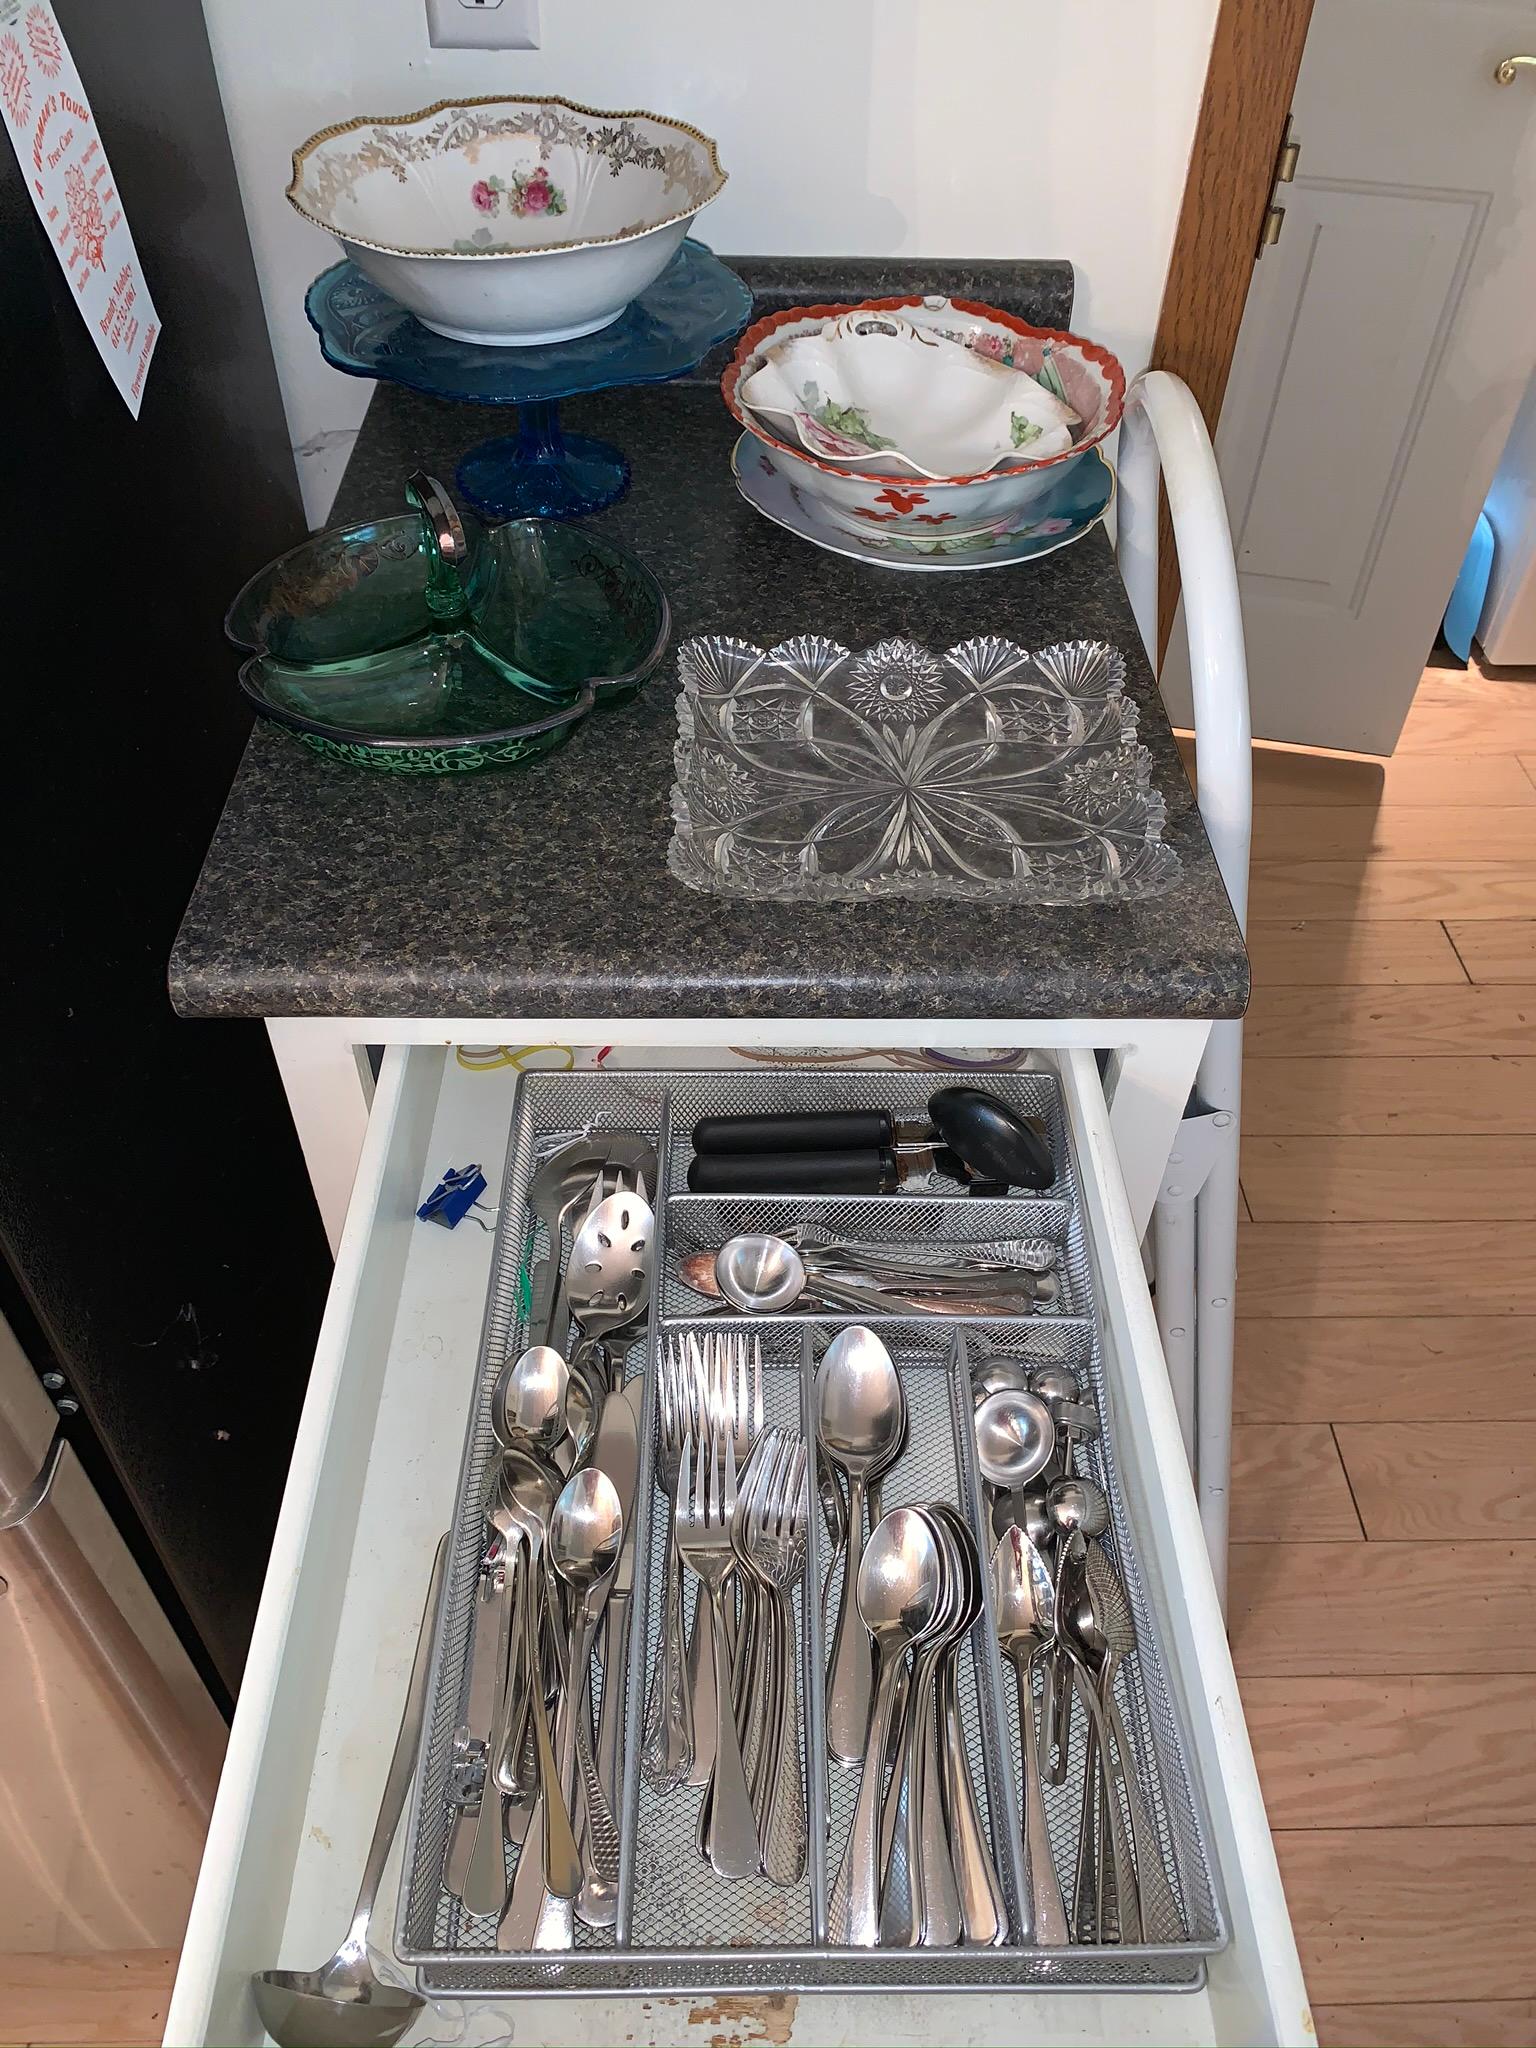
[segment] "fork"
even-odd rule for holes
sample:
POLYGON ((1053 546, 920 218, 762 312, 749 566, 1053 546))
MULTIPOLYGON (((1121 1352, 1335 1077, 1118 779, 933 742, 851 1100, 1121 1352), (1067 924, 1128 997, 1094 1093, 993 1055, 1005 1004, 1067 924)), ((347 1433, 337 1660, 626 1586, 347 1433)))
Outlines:
MULTIPOLYGON (((722 1431, 731 1437, 738 1472, 743 1469, 763 1422, 761 1339, 752 1339, 750 1380, 747 1338, 741 1333, 709 1331, 701 1338, 688 1334, 682 1348, 685 1395, 684 1430, 691 1428, 696 1440, 707 1430, 722 1431)), ((687 1681, 691 1699, 694 1737, 690 1784, 706 1787, 714 1761, 713 1734, 715 1712, 712 1607, 701 1599, 697 1606, 694 1629, 688 1646, 687 1681)), ((733 1648, 733 1608, 726 1604, 727 1644, 733 1648)))
POLYGON ((764 1588, 768 1625, 767 1681, 760 1690, 769 1707, 759 1769, 751 1787, 761 1843, 763 1875, 776 1885, 796 1885, 805 1874, 808 1840, 792 1624, 791 1590, 805 1571, 810 1511, 807 1444, 781 1430, 759 1439, 755 1465, 762 1459, 771 1439, 776 1439, 768 1480, 746 1503, 736 1531, 737 1550, 764 1588))
POLYGON ((699 1438, 696 1452, 693 1433, 685 1434, 680 1455, 673 1524, 678 1549, 685 1565, 701 1580, 712 1621, 711 1646, 715 1697, 712 1814, 708 1848, 710 1865, 722 1877, 756 1876, 761 1861, 756 1822, 750 1800, 732 1703, 725 1601, 726 1585, 733 1561, 732 1528, 737 1508, 737 1479, 734 1431, 712 1427, 699 1438))
MULTIPOLYGON (((665 1523, 660 1642, 646 1709, 643 1755, 647 1779, 659 1793, 671 1790, 690 1779, 695 1751, 695 1726, 692 1695, 684 1665, 685 1631, 681 1562, 675 1540, 672 1514, 665 1523)), ((670 1339, 659 1356, 656 1411, 656 1480, 675 1509, 682 1439, 694 1420, 686 1392, 683 1354, 670 1339)))

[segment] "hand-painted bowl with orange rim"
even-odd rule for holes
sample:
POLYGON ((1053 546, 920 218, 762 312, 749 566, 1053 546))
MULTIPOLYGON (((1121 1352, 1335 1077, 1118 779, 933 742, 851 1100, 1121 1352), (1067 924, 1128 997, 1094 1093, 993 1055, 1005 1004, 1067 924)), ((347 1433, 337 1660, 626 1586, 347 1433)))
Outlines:
POLYGON ((866 539, 874 528, 915 538, 990 541, 1028 520, 1031 507, 1054 486, 1065 470, 1116 429, 1122 413, 1125 383, 1122 365, 1104 348, 1068 332, 1035 327, 1003 311, 974 302, 917 295, 864 302, 790 309, 754 324, 742 336, 721 381, 724 401, 738 423, 773 452, 798 489, 841 531, 866 539), (742 405, 738 386, 765 362, 769 350, 798 335, 815 333, 847 315, 883 311, 899 312, 913 324, 973 350, 986 359, 1036 376, 1046 370, 1083 424, 1071 448, 1041 460, 1014 460, 1004 468, 978 473, 900 478, 842 460, 825 461, 774 433, 764 418, 742 405))

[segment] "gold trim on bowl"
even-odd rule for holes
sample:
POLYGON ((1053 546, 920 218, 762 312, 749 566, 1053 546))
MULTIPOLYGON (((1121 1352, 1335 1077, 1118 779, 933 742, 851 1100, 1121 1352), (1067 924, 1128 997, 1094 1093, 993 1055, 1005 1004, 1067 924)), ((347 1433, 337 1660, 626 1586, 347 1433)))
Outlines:
POLYGON ((451 97, 407 114, 382 116, 364 115, 331 125, 315 133, 292 152, 292 173, 284 197, 304 220, 338 239, 385 254, 457 261, 500 259, 513 261, 563 251, 635 241, 692 216, 719 196, 730 175, 721 165, 715 140, 689 123, 643 109, 613 110, 593 108, 553 94, 497 95, 451 97), (305 160, 320 144, 363 128, 406 126, 451 110, 478 106, 560 107, 570 113, 610 123, 645 119, 692 138, 706 149, 716 182, 704 197, 644 227, 628 227, 603 236, 548 243, 525 249, 492 248, 472 250, 416 248, 385 244, 349 232, 307 210, 297 196, 305 160))

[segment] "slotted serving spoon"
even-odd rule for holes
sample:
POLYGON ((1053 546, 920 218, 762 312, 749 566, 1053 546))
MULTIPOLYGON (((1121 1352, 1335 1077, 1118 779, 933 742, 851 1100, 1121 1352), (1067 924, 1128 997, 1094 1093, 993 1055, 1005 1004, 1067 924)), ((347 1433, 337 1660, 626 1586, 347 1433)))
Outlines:
MULTIPOLYGON (((654 1254, 655 1216, 648 1202, 638 1193, 619 1192, 596 1201, 575 1233, 565 1286, 570 1310, 583 1336, 571 1359, 571 1371, 591 1384, 591 1364, 605 1339, 636 1321, 648 1307, 654 1254)), ((609 1389, 594 1389, 594 1407, 609 1389)))

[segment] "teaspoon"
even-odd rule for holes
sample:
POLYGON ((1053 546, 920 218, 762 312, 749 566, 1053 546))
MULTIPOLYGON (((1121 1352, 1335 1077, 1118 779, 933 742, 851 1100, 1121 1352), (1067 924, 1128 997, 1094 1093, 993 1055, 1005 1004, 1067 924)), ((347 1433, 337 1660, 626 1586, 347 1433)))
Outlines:
POLYGON ((864 1543, 867 1484, 899 1453, 905 1418, 905 1396, 888 1350, 872 1330, 855 1324, 839 1332, 824 1355, 816 1379, 819 1440, 830 1458, 847 1476, 849 1490, 846 1549, 842 1593, 834 1634, 828 1677, 827 1728, 830 1752, 839 1762, 851 1767, 864 1758, 871 1703, 871 1663, 869 1643, 855 1613, 853 1594, 859 1580, 864 1543))

